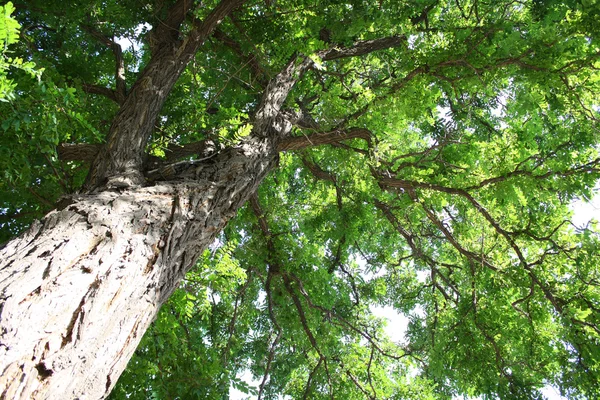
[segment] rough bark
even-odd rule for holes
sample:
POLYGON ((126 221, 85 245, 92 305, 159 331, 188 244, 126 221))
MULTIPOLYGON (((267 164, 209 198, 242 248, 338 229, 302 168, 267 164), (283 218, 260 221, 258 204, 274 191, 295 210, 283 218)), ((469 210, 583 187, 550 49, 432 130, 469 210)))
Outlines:
MULTIPOLYGON (((99 399, 108 395, 155 315, 202 252, 255 191, 264 177, 276 165, 277 151, 295 149, 353 138, 370 139, 370 132, 360 129, 330 132, 286 141, 293 125, 283 114, 282 107, 291 89, 313 63, 309 57, 296 57, 267 85, 254 117, 252 134, 240 144, 214 153, 200 161, 176 163, 145 172, 143 165, 144 148, 152 132, 152 126, 169 92, 190 59, 223 18, 245 0, 222 0, 203 21, 195 21, 187 37, 180 40, 178 28, 189 11, 189 2, 180 0, 171 8, 164 27, 155 30, 152 57, 142 75, 130 90, 113 122, 105 145, 98 151, 88 145, 80 154, 97 154, 83 192, 66 200, 28 231, 0 250, 0 399, 99 399)), ((323 55, 325 60, 348 57, 398 45, 399 39, 359 43, 356 48, 323 55)))
POLYGON ((132 87, 111 124, 106 143, 99 152, 87 178, 85 186, 86 190, 92 190, 101 187, 127 187, 143 185, 145 181, 142 172, 144 150, 153 130, 156 118, 159 114, 166 99, 179 77, 205 40, 210 36, 218 24, 234 9, 242 4, 245 0, 222 0, 204 20, 195 22, 191 31, 185 38, 179 40, 179 25, 189 9, 187 5, 191 3, 182 0, 175 3, 166 21, 172 23, 166 29, 162 23, 154 32, 153 38, 156 43, 152 47, 153 53, 151 58, 140 77, 132 87))
POLYGON ((200 255, 255 190, 268 171, 275 165, 276 151, 270 138, 251 138, 245 142, 183 172, 184 178, 147 187, 75 196, 0 251, 0 399, 28 399, 103 398, 108 395, 156 313, 200 255))

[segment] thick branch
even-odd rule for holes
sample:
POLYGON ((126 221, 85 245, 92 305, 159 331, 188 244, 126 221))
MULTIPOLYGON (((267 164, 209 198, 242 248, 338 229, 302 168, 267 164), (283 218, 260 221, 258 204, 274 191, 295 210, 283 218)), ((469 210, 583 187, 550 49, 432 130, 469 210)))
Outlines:
MULTIPOLYGON (((353 128, 347 131, 337 130, 325 133, 316 133, 308 136, 292 137, 288 137, 280 141, 277 147, 277 151, 291 151, 323 145, 339 143, 340 141, 358 138, 366 140, 370 145, 372 133, 366 129, 360 128, 353 128)), ((211 140, 204 140, 183 145, 171 144, 164 150, 165 154, 165 159, 151 156, 148 157, 148 167, 155 168, 159 166, 172 163, 185 157, 195 156, 204 157, 212 155, 219 150, 218 144, 211 140)), ((92 162, 96 157, 102 146, 101 144, 72 144, 62 143, 57 148, 58 157, 63 161, 73 161, 92 162)))
MULTIPOLYGON (((274 79, 270 83, 266 91, 256 116, 267 115, 272 115, 273 112, 278 113, 289 92, 295 83, 309 68, 313 66, 314 62, 310 57, 305 57, 299 62, 295 56, 282 72, 274 79)), ((361 56, 376 51, 396 47, 405 42, 407 37, 401 36, 395 36, 383 38, 356 42, 351 47, 338 48, 334 48, 318 52, 317 55, 324 61, 328 61, 343 58, 361 56)))
POLYGON ((302 157, 301 161, 306 168, 311 172, 314 177, 320 180, 327 181, 332 183, 336 186, 336 190, 340 191, 337 185, 337 178, 333 175, 323 170, 320 166, 309 160, 306 157, 302 157))
POLYGON ((86 143, 72 144, 63 143, 58 145, 57 150, 58 156, 60 160, 65 161, 77 161, 90 162, 94 160, 97 155, 99 150, 102 146, 99 144, 84 144, 86 143))
POLYGON ((355 42, 352 46, 339 48, 339 47, 323 51, 318 53, 322 60, 327 61, 342 58, 361 56, 376 51, 397 47, 406 43, 406 36, 394 36, 370 40, 355 42))
MULTIPOLYGON (((164 159, 152 156, 148 156, 148 163, 150 168, 154 168, 161 164, 169 164, 185 157, 194 156, 206 157, 212 154, 218 149, 218 145, 214 142, 210 140, 205 140, 182 145, 170 144, 164 149, 165 157, 164 159)), ((58 157, 63 161, 73 161, 92 162, 95 158, 101 148, 102 144, 88 144, 84 143, 78 144, 72 144, 62 143, 57 148, 58 157)))
MULTIPOLYGON (((270 119, 277 116, 292 87, 313 64, 313 60, 307 56, 300 59, 294 56, 287 65, 275 78, 271 80, 264 94, 255 117, 258 124, 262 120, 270 119)), ((376 51, 399 46, 407 40, 404 36, 394 36, 385 38, 356 42, 353 46, 345 48, 335 48, 322 51, 316 54, 323 60, 327 61, 342 58, 360 56, 376 51)))
POLYGON ((117 90, 112 89, 101 86, 91 84, 83 83, 82 86, 83 91, 90 94, 97 94, 105 97, 113 101, 118 104, 121 104, 123 99, 120 95, 119 97, 117 90))
POLYGON ((280 73, 279 73, 270 81, 265 90, 256 113, 255 114, 255 127, 260 131, 268 132, 270 127, 280 130, 291 130, 291 124, 280 115, 281 108, 291 90, 297 81, 312 64, 312 60, 306 57, 298 61, 298 56, 294 56, 283 69, 280 73), (279 117, 280 121, 275 121, 279 117))
POLYGON ((166 18, 158 21, 158 23, 152 31, 151 36, 150 45, 153 52, 161 45, 176 42, 179 36, 180 26, 185 19, 187 14, 191 9, 194 2, 191 0, 179 0, 168 9, 166 18))

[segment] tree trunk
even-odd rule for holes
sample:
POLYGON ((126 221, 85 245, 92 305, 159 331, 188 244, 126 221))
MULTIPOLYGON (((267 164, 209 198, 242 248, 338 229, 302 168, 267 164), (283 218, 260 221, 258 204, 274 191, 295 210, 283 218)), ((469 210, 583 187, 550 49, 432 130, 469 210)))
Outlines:
MULTIPOLYGON (((108 395, 157 312, 201 254, 254 192, 269 170, 274 167, 282 140, 290 134, 291 124, 280 112, 285 99, 297 80, 312 63, 308 57, 298 60, 294 57, 266 88, 253 119, 253 133, 239 144, 224 150, 201 162, 180 162, 152 171, 144 171, 142 161, 146 143, 151 134, 152 126, 172 86, 200 45, 227 14, 245 0, 222 0, 203 21, 195 21, 191 32, 182 41, 170 30, 157 29, 155 36, 159 41, 143 74, 130 91, 112 125, 105 145, 101 147, 91 167, 83 194, 74 196, 0 251, 0 399, 99 399, 108 395)), ((167 27, 179 26, 192 3, 180 0, 170 9, 167 27)))
MULTIPOLYGON (((245 0, 222 0, 203 21, 196 21, 186 39, 179 40, 171 29, 161 30, 160 25, 155 35, 160 40, 145 71, 130 91, 112 125, 105 145, 98 150, 82 195, 74 196, 0 251, 0 399, 99 399, 108 395, 157 312, 201 254, 253 193, 267 173, 276 164, 277 152, 359 137, 370 141, 370 132, 362 130, 329 132, 308 138, 290 138, 291 121, 280 111, 291 89, 313 63, 309 57, 295 57, 267 84, 253 119, 253 133, 238 145, 221 151, 201 162, 182 162, 145 172, 142 163, 145 145, 152 132, 152 124, 177 77, 202 43, 226 15, 245 0)), ((360 55, 399 44, 401 39, 360 42, 351 48, 319 53, 323 60, 360 55)), ((167 27, 179 26, 191 3, 181 0, 176 2, 169 14, 167 27)))
POLYGON ((193 3, 186 0, 179 0, 171 9, 167 18, 153 30, 153 53, 144 70, 127 95, 112 123, 106 139, 106 144, 102 147, 91 168, 84 187, 89 190, 107 186, 124 187, 144 185, 143 160, 146 145, 152 133, 156 119, 159 115, 165 101, 180 76, 205 40, 210 36, 218 24, 234 9, 244 3, 245 0, 222 0, 202 21, 194 20, 191 30, 183 40, 179 38, 179 28, 193 3))
POLYGON ((209 246, 228 221, 246 201, 276 161, 276 148, 271 139, 254 137, 202 163, 178 172, 179 180, 158 183, 154 186, 74 196, 0 251, 0 399, 95 399, 107 396, 160 307, 178 285, 186 272, 193 267, 200 253, 209 246))

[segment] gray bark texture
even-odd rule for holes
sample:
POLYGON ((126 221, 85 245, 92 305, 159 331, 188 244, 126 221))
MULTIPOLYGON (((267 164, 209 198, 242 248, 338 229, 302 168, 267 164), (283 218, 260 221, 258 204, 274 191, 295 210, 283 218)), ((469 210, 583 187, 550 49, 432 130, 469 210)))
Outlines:
POLYGON ((155 122, 168 95, 184 70, 199 48, 226 16, 234 9, 242 4, 246 0, 223 0, 201 21, 195 20, 192 29, 184 39, 179 39, 179 27, 185 18, 193 2, 185 0, 178 0, 171 9, 166 20, 153 31, 152 40, 156 42, 152 48, 152 56, 141 75, 131 89, 112 122, 105 144, 100 150, 87 178, 85 189, 95 189, 106 185, 118 187, 145 184, 142 172, 145 147, 153 131, 155 122))
MULTIPOLYGON (((180 38, 178 28, 189 13, 192 1, 178 0, 171 8, 165 21, 154 29, 151 43, 152 57, 141 76, 124 98, 109 131, 105 145, 64 148, 63 155, 93 159, 83 192, 61 201, 57 208, 0 250, 0 399, 102 399, 109 394, 157 312, 199 257, 241 207, 256 191, 261 181, 276 164, 278 151, 292 150, 354 138, 371 139, 370 132, 363 129, 337 130, 301 138, 290 138, 293 119, 283 111, 282 107, 292 87, 313 64, 309 57, 294 57, 267 85, 254 115, 252 134, 234 147, 213 150, 199 161, 184 161, 165 164, 148 162, 144 165, 144 151, 153 129, 153 125, 171 89, 200 46, 222 20, 245 0, 222 0, 203 21, 194 20, 192 29, 185 38, 180 38)), ((396 37, 359 43, 350 48, 327 51, 320 54, 323 60, 350 57, 400 45, 404 39, 396 37)), ((208 150, 206 143, 195 149, 208 150)))
MULTIPOLYGON (((193 2, 178 0, 170 9, 164 23, 153 30, 152 56, 141 76, 126 95, 108 133, 106 143, 97 151, 82 193, 63 200, 55 210, 0 250, 0 399, 104 399, 110 392, 157 312, 201 254, 212 242, 228 221, 256 190, 260 182, 277 161, 276 138, 285 132, 272 128, 271 120, 262 125, 266 133, 260 132, 200 163, 173 164, 158 170, 150 178, 144 169, 144 151, 153 129, 153 125, 171 89, 200 46, 225 16, 245 0, 223 0, 202 20, 193 20, 192 28, 185 38, 180 37, 179 26, 188 16, 193 2)), ((123 98, 126 88, 117 82, 123 98)))
MULTIPOLYGON (((102 148, 91 168, 94 185, 88 186, 86 194, 73 196, 0 251, 0 399, 104 399, 110 392, 157 312, 201 254, 253 193, 266 175, 276 164, 280 142, 291 130, 291 123, 280 115, 281 105, 295 81, 297 71, 293 60, 266 92, 257 111, 252 134, 237 145, 222 150, 203 160, 175 163, 150 171, 134 168, 146 184, 114 185, 110 180, 121 172, 101 167, 104 157, 126 160, 126 152, 133 158, 134 151, 112 152, 110 141, 102 148)), ((135 118, 124 118, 120 124, 130 127, 119 132, 135 132, 135 118)), ((136 115, 142 113, 150 93, 140 99, 136 115)), ((140 140, 128 144, 138 148, 140 140)))
POLYGON ((251 138, 199 165, 186 165, 178 179, 146 187, 117 190, 74 196, 0 251, 0 399, 99 399, 108 395, 158 310, 177 286, 187 271, 192 268, 201 252, 209 246, 228 221, 256 190, 260 182, 276 162, 277 154, 271 140, 266 138, 251 138))

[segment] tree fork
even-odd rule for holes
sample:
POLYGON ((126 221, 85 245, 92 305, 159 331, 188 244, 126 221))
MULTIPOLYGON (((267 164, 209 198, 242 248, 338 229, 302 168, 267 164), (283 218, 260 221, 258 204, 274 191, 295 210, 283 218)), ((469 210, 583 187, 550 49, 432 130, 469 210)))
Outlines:
POLYGON ((84 186, 85 190, 94 190, 105 186, 111 188, 140 186, 145 183, 142 172, 144 150, 153 130, 155 120, 168 96, 178 79, 205 40, 212 34, 214 30, 231 11, 243 4, 245 0, 223 0, 201 21, 195 20, 191 31, 182 39, 178 39, 179 26, 187 14, 189 2, 181 0, 171 8, 166 22, 173 22, 173 29, 165 29, 164 25, 158 25, 152 34, 156 44, 153 48, 152 56, 144 70, 127 95, 112 123, 108 133, 106 143, 100 150, 90 170, 84 186))

